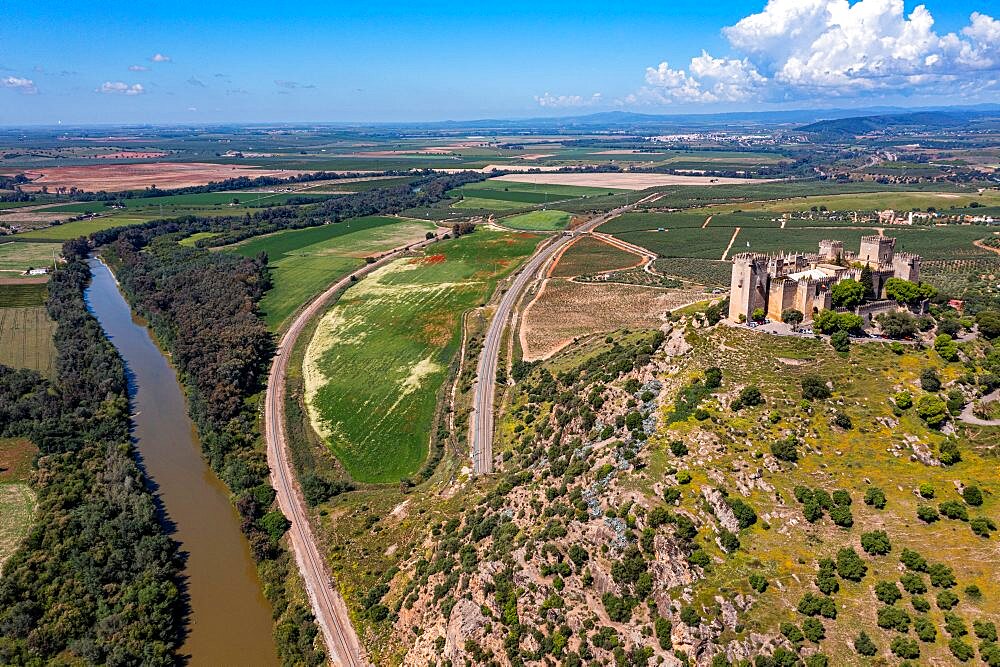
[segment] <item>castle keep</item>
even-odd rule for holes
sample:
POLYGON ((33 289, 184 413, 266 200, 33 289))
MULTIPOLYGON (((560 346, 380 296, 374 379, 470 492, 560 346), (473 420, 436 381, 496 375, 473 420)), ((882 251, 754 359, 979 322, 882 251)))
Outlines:
MULTIPOLYGON (((780 320, 783 310, 796 309, 803 313, 807 322, 822 310, 831 308, 831 287, 843 279, 860 280, 862 267, 867 266, 871 270, 873 290, 877 299, 883 299, 885 282, 893 277, 915 282, 919 281, 920 256, 909 253, 895 253, 895 238, 873 235, 862 237, 859 253, 845 251, 841 240, 820 240, 818 252, 770 255, 748 252, 733 256, 729 312, 729 319, 733 321, 749 320, 754 310, 760 307, 770 319, 780 320)), ((877 300, 861 307, 865 316, 893 309, 895 304, 877 300)))

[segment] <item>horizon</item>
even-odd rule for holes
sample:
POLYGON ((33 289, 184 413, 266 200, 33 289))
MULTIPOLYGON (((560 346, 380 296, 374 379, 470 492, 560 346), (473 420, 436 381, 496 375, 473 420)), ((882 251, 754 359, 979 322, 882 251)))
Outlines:
POLYGON ((501 9, 442 2, 413 7, 395 1, 375 7, 302 7, 276 18, 263 3, 131 8, 119 2, 98 9, 66 3, 12 8, 0 36, 7 48, 0 52, 0 126, 170 125, 288 123, 379 124, 572 117, 615 110, 656 115, 686 115, 889 107, 914 108, 995 103, 1000 82, 1000 26, 984 0, 911 2, 900 0, 810 0, 728 0, 706 7, 689 0, 654 7, 627 2, 611 7, 587 0, 581 4, 516 2, 501 9))

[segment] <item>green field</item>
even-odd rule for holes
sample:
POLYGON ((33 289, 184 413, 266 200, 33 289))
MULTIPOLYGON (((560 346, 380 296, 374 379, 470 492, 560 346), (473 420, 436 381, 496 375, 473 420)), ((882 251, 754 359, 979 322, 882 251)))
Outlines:
POLYGON ((492 199, 467 196, 452 205, 452 208, 461 209, 479 209, 499 211, 519 210, 529 208, 533 205, 520 202, 497 199, 492 199))
POLYGON ((216 232, 197 232, 180 240, 179 244, 186 247, 195 247, 196 243, 200 240, 212 238, 220 234, 216 232))
MULTIPOLYGON (((124 199, 119 202, 128 210, 151 209, 158 212, 162 207, 163 215, 172 215, 179 209, 226 206, 234 209, 274 204, 283 204, 293 198, 307 198, 318 202, 335 195, 300 193, 234 192, 201 193, 124 199)), ((45 212, 88 213, 101 213, 115 210, 108 205, 112 202, 94 201, 58 205, 45 208, 45 212)))
POLYGON ((367 482, 394 482, 417 471, 427 455, 431 425, 439 388, 445 379, 449 362, 458 347, 461 313, 486 301, 500 277, 508 273, 536 247, 538 236, 480 229, 471 235, 431 246, 424 257, 401 259, 378 270, 347 291, 338 303, 324 315, 307 350, 305 363, 306 399, 314 425, 354 479, 367 482))
POLYGON ((27 483, 31 473, 33 459, 38 450, 29 442, 22 439, 0 438, 0 569, 28 533, 37 504, 35 494, 27 483))
MULTIPOLYGON (((53 342, 55 324, 49 317, 44 306, 29 306, 25 307, 0 307, 0 364, 16 368, 29 368, 50 376, 54 374, 56 352, 53 342)), ((1 285, 0 292, 12 286, 1 285)))
POLYGON ((565 229, 572 219, 572 214, 563 211, 553 210, 540 210, 500 219, 499 223, 510 228, 537 231, 557 231, 565 229))
POLYGON ((53 263, 53 252, 57 259, 61 251, 58 246, 48 243, 29 243, 14 241, 0 242, 0 276, 5 272, 9 275, 16 273, 22 273, 29 268, 51 267, 53 263))
POLYGON ((281 232, 253 239, 227 249, 251 258, 262 251, 268 254, 273 286, 259 303, 272 330, 278 330, 288 317, 311 298, 317 295, 339 278, 362 265, 365 258, 423 238, 426 233, 435 229, 432 223, 390 217, 364 217, 307 229, 281 232))
POLYGON ((895 191, 843 194, 828 194, 799 197, 778 201, 725 206, 719 209, 731 209, 736 208, 775 211, 807 211, 814 206, 825 206, 832 211, 871 211, 889 209, 904 211, 934 207, 945 212, 951 207, 965 207, 971 202, 977 202, 985 206, 1000 204, 1000 190, 987 190, 982 193, 928 192, 911 192, 895 191))
POLYGON ((114 215, 90 219, 74 221, 17 234, 18 239, 53 241, 61 241, 89 235, 97 231, 144 222, 150 218, 114 215))
POLYGON ((41 306, 45 304, 47 296, 47 284, 43 283, 25 282, 0 284, 0 308, 41 306))
MULTIPOLYGON (((733 235, 734 228, 709 226, 703 229, 699 227, 667 229, 663 231, 641 231, 616 233, 615 236, 623 240, 648 249, 662 257, 686 257, 719 260, 733 235)), ((733 245, 734 251, 739 246, 733 245)))

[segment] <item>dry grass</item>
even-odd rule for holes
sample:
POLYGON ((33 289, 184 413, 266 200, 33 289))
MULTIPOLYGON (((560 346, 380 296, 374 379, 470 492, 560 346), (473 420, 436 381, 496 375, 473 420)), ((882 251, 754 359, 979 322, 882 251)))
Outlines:
POLYGON ((162 189, 202 185, 215 181, 244 176, 254 177, 263 176, 289 177, 302 172, 277 169, 259 169, 245 165, 227 165, 204 163, 142 163, 138 164, 100 164, 81 166, 47 168, 27 174, 34 179, 22 188, 27 191, 39 191, 43 185, 52 190, 58 187, 75 187, 88 191, 121 191, 146 188, 153 185, 162 189))
POLYGON ((546 280, 539 295, 526 307, 522 322, 520 340, 525 360, 531 361, 550 357, 578 337, 625 328, 657 328, 663 324, 665 313, 679 306, 704 298, 703 292, 688 290, 668 290, 616 284, 583 284, 560 278, 546 280))
POLYGON ((27 533, 37 504, 34 493, 25 481, 30 475, 32 461, 37 451, 33 444, 23 439, 0 439, 0 571, 7 560, 27 533))
POLYGON ((56 352, 52 339, 55 329, 55 323, 49 318, 44 306, 26 307, 0 308, 0 363, 16 368, 30 368, 47 375, 53 374, 56 352))

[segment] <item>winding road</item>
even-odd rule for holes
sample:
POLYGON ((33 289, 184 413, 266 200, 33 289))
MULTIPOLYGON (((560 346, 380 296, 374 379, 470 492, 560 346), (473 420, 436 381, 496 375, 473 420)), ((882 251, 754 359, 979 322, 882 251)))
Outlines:
POLYGON ((289 534, 292 549, 317 621, 322 631, 332 664, 352 667, 369 665, 350 619, 345 602, 334 586, 311 530, 306 507, 289 458, 285 432, 284 411, 286 379, 290 355, 298 338, 310 320, 321 312, 341 290, 345 289, 356 280, 397 258, 409 250, 422 248, 436 241, 437 237, 395 249, 339 280, 308 304, 296 317, 280 340, 270 369, 264 407, 267 459, 280 508, 291 523, 289 534))
POLYGON ((512 310, 520 295, 550 259, 579 234, 588 233, 603 223, 648 200, 660 197, 660 192, 636 202, 593 217, 578 227, 570 234, 564 234, 539 249, 518 271, 509 287, 500 300, 488 327, 477 367, 472 413, 470 421, 470 452, 474 474, 479 475, 493 473, 494 406, 497 365, 503 331, 510 318, 512 310))

